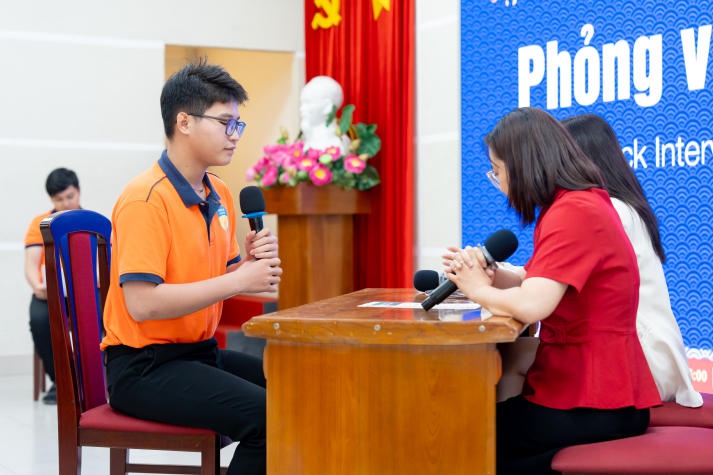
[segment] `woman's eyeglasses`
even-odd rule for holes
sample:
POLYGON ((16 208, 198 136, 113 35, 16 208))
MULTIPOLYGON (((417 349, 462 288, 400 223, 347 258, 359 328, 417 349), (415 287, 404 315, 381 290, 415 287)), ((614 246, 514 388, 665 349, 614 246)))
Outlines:
POLYGON ((490 170, 486 174, 487 177, 493 186, 494 186, 500 190, 500 182, 496 175, 494 171, 490 170))

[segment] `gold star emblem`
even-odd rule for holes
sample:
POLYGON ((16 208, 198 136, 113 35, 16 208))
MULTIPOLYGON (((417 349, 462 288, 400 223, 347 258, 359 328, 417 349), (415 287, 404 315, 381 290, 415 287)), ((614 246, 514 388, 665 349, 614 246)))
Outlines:
MULTIPOLYGON (((341 14, 341 0, 313 0, 316 7, 320 10, 312 17, 311 26, 314 30, 321 28, 326 29, 339 25, 342 19, 341 14)), ((374 20, 378 20, 383 10, 390 11, 390 0, 372 0, 372 4, 374 20)))
POLYGON ((382 10, 390 11, 390 0, 372 0, 374 20, 378 20, 382 10))

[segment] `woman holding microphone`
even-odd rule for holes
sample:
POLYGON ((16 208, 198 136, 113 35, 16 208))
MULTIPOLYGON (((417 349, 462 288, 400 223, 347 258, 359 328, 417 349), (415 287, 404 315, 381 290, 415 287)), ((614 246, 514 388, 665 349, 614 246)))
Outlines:
POLYGON ((554 474, 549 465, 556 452, 566 446, 614 439, 642 434, 649 424, 649 408, 662 403, 637 337, 636 326, 639 280, 636 257, 608 195, 598 169, 584 154, 561 124, 546 112, 532 108, 522 108, 505 115, 485 138, 493 171, 487 173, 492 182, 507 196, 509 205, 519 216, 523 225, 535 224, 533 254, 523 269, 521 284, 503 289, 501 271, 488 268, 479 249, 467 248, 451 255, 446 272, 466 296, 497 315, 510 316, 526 324, 540 323, 540 341, 534 361, 527 373, 523 393, 497 404, 497 474, 554 474))

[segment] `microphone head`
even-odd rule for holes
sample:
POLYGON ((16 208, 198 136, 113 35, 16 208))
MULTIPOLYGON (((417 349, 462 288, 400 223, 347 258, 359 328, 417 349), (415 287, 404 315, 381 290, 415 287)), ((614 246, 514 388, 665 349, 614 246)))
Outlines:
POLYGON ((509 229, 502 229, 492 234, 485 240, 484 245, 485 248, 492 257, 494 261, 504 261, 514 253, 518 246, 518 241, 516 236, 509 229))
POLYGON ((413 283, 414 287, 418 290, 422 292, 430 291, 438 287, 439 283, 439 275, 437 271, 431 270, 419 270, 414 274, 413 283))
POLYGON ((248 215, 255 213, 264 212, 266 207, 263 194, 260 188, 256 186, 247 186, 241 189, 239 198, 241 210, 243 214, 248 215))

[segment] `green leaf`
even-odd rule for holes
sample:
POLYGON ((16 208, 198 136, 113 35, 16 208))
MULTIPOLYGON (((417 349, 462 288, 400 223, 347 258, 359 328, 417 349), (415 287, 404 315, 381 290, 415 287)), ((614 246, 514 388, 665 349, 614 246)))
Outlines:
POLYGON ((342 116, 339 122, 340 134, 343 135, 347 133, 352 124, 353 113, 355 109, 355 105, 349 104, 344 107, 342 111, 342 116))
POLYGON ((380 183, 380 177, 378 172, 372 165, 367 165, 363 172, 357 176, 357 180, 356 187, 359 190, 366 190, 375 186, 380 183))
POLYGON ((352 174, 348 173, 346 178, 345 179, 344 189, 352 189, 356 187, 357 181, 356 177, 352 174))
POLYGON ((337 160, 332 162, 332 167, 330 167, 334 170, 344 170, 344 162, 343 158, 341 158, 337 160))
POLYGON ((347 172, 343 167, 338 166, 339 161, 334 162, 334 167, 332 170, 332 183, 338 186, 345 188, 354 188, 354 179, 351 173, 347 172))
POLYGON ((327 118, 326 125, 328 126, 335 120, 336 116, 337 108, 334 104, 330 113, 327 118))
POLYGON ((381 139, 375 134, 376 126, 375 124, 367 125, 363 123, 359 123, 354 126, 355 133, 360 142, 357 151, 357 155, 366 154, 370 157, 372 157, 381 149, 381 139))

